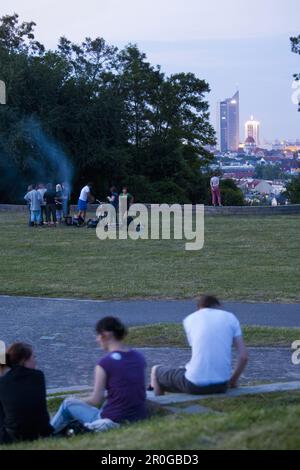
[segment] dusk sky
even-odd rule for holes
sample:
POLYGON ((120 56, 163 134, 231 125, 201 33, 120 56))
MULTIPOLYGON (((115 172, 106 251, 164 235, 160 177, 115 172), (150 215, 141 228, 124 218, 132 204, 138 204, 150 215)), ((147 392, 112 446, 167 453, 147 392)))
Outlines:
POLYGON ((87 0, 75 3, 70 0, 1 0, 0 9, 1 16, 15 12, 25 21, 33 20, 37 23, 36 38, 50 48, 55 48, 58 38, 63 35, 76 42, 80 42, 87 36, 102 36, 107 42, 122 47, 129 42, 138 44, 152 64, 160 64, 167 74, 179 72, 193 72, 199 77, 208 81, 212 90, 209 96, 211 107, 212 122, 215 126, 216 101, 232 96, 239 87, 241 102, 241 132, 243 137, 243 123, 253 114, 261 123, 262 141, 278 138, 293 139, 300 138, 300 113, 297 113, 297 106, 292 103, 292 90, 293 74, 300 71, 300 56, 291 53, 289 37, 300 34, 300 0, 252 0, 248 3, 244 0, 205 0, 154 0, 150 1, 136 0, 87 0))

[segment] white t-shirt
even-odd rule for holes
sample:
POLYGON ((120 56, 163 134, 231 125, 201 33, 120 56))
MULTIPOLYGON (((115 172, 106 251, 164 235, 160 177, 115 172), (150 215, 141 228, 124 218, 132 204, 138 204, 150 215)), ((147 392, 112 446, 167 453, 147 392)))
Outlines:
POLYGON ((242 336, 240 324, 237 318, 231 313, 221 310, 220 309, 202 309, 188 316, 183 322, 184 328, 190 345, 192 349, 192 356, 190 361, 186 366, 186 371, 185 375, 188 380, 196 385, 201 386, 222 383, 230 380, 232 373, 232 346, 234 338, 242 336))
POLYGON ((212 177, 211 180, 211 186, 214 188, 218 188, 220 183, 220 181, 218 177, 212 177))
POLYGON ((86 187, 83 187, 80 193, 80 195, 79 199, 85 202, 87 202, 88 198, 88 194, 90 193, 90 189, 89 186, 84 186, 86 187))

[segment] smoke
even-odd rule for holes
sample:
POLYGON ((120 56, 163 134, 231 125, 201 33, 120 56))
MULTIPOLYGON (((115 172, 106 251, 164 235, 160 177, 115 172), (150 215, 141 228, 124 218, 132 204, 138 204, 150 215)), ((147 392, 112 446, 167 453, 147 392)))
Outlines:
POLYGON ((53 180, 53 182, 58 183, 67 182, 70 186, 71 184, 73 173, 73 168, 68 158, 62 149, 54 140, 47 137, 39 123, 35 119, 31 118, 24 123, 24 131, 27 135, 40 154, 40 159, 36 161, 36 170, 44 180, 42 181, 47 181, 47 177, 53 180))
POLYGON ((14 129, 10 129, 15 137, 11 138, 6 132, 6 139, 1 136, 0 157, 0 202, 13 202, 22 201, 26 189, 29 184, 36 184, 40 182, 46 183, 51 182, 55 184, 67 182, 71 191, 72 178, 73 176, 73 167, 68 157, 61 147, 54 139, 47 136, 39 122, 33 118, 27 118, 18 122, 14 129))

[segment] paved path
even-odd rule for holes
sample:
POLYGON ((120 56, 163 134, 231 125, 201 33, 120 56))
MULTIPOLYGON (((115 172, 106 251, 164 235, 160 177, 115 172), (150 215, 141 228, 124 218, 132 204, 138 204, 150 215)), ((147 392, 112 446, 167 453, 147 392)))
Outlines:
MULTIPOLYGON (((34 326, 34 328, 43 328, 46 322, 48 328, 55 331, 57 324, 64 326, 93 326, 98 319, 106 315, 117 315, 130 325, 139 325, 163 322, 181 322, 185 316, 196 310, 195 301, 187 300, 172 300, 150 301, 145 300, 129 301, 108 301, 74 300, 39 298, 0 296, 0 325, 6 326, 10 321, 17 326, 21 325, 34 326)), ((224 307, 236 314, 243 325, 264 325, 278 327, 300 327, 300 304, 243 303, 239 302, 224 303, 224 307)))
MULTIPOLYGON (((50 342, 44 345, 39 343, 40 356, 39 365, 46 375, 47 381, 47 388, 69 387, 76 385, 86 385, 91 386, 93 382, 93 368, 97 361, 103 354, 99 349, 92 345, 88 348, 83 348, 75 345, 66 349, 62 344, 50 342), (51 362, 46 358, 51 357, 51 362)), ((291 360, 292 352, 287 348, 249 348, 250 356, 249 364, 242 378, 241 383, 245 385, 261 382, 274 382, 295 381, 300 380, 300 366, 293 365, 291 360)), ((145 355, 148 367, 147 374, 147 379, 149 380, 151 367, 156 364, 183 366, 189 359, 191 352, 187 349, 163 348, 144 348, 139 350, 145 355)))
MULTIPOLYGON (((181 322, 185 316, 195 310, 195 301, 122 301, 118 302, 108 301, 87 301, 44 299, 0 296, 0 338, 8 344, 16 339, 28 341, 35 345, 39 367, 45 371, 48 388, 91 384, 94 364, 101 354, 96 345, 93 331, 96 320, 107 315, 118 315, 127 325, 137 325, 161 322, 181 322)), ((300 366, 294 366, 291 362, 291 351, 287 349, 260 348, 251 350, 251 361, 243 380, 246 384, 256 382, 258 377, 263 381, 300 380, 300 366)), ((224 306, 235 313, 243 325, 300 326, 300 305, 287 305, 228 303, 224 306)), ((150 349, 144 350, 150 368, 155 363, 182 365, 188 360, 189 351, 180 349, 150 349)))

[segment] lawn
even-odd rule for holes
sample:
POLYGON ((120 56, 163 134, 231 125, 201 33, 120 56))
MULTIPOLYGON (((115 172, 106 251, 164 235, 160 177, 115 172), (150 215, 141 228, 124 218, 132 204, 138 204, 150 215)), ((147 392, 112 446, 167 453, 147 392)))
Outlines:
MULTIPOLYGON (((137 327, 130 327, 127 342, 134 347, 174 347, 183 348, 188 347, 186 338, 181 324, 157 324, 137 327)), ((277 328, 265 327, 247 326, 243 328, 243 333, 247 346, 256 347, 286 347, 290 348, 292 343, 299 340, 300 336, 300 328, 277 328)))
POLYGON ((201 405, 210 407, 214 412, 210 414, 200 415, 174 415, 153 417, 147 421, 135 424, 101 434, 79 436, 69 439, 50 439, 0 448, 4 449, 77 450, 138 450, 165 450, 240 449, 254 449, 291 450, 300 448, 300 392, 285 393, 235 398, 220 398, 201 401, 201 405))
POLYGON ((1 259, 1 294, 17 295, 106 299, 145 298, 194 298, 202 292, 211 292, 227 300, 299 302, 300 298, 298 283, 300 276, 300 220, 299 216, 253 217, 205 217, 205 244, 203 250, 196 252, 184 251, 184 241, 173 240, 99 241, 93 229, 70 227, 46 228, 30 228, 26 226, 27 214, 5 213, 0 215, 1 259))

